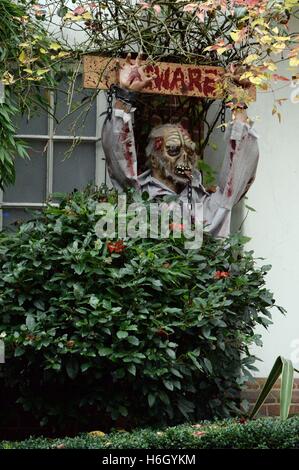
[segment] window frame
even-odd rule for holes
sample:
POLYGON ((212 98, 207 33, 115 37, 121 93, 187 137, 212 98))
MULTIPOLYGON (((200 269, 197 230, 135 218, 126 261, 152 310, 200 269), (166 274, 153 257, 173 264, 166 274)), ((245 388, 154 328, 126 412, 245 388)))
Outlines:
MULTIPOLYGON (((58 135, 54 133, 55 120, 53 115, 54 111, 54 91, 49 91, 49 106, 50 112, 48 113, 47 126, 48 134, 16 134, 16 137, 20 138, 29 142, 36 140, 47 143, 47 148, 46 157, 47 161, 46 170, 46 192, 45 199, 47 200, 53 192, 54 158, 54 146, 55 142, 72 142, 76 141, 85 142, 94 142, 95 146, 95 173, 94 177, 95 185, 99 186, 103 183, 107 184, 108 178, 106 165, 106 161, 101 141, 101 131, 105 118, 103 112, 106 108, 106 97, 103 91, 97 93, 96 100, 96 129, 95 136, 65 135, 58 135)), ((4 191, 0 189, 0 232, 3 228, 3 209, 22 209, 26 208, 41 209, 46 206, 45 202, 36 203, 23 201, 15 202, 3 201, 4 191)))

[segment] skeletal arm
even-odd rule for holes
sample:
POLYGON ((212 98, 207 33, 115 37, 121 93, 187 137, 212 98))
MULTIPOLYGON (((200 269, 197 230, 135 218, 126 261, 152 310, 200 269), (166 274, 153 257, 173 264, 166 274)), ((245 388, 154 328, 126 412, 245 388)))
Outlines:
POLYGON ((225 236, 229 235, 231 215, 232 209, 248 191, 252 184, 255 178, 259 156, 258 140, 257 136, 248 123, 245 115, 239 114, 229 126, 227 131, 225 155, 219 177, 219 184, 216 192, 207 197, 204 202, 204 218, 206 221, 208 229, 212 234, 219 236, 225 236))
POLYGON ((120 191, 130 186, 137 187, 137 159, 134 135, 132 122, 133 112, 129 112, 123 103, 116 101, 110 119, 107 117, 102 130, 102 143, 106 159, 109 176, 114 187, 120 191))
POLYGON ((141 91, 155 77, 147 77, 144 72, 145 67, 140 65, 141 56, 139 55, 133 63, 129 53, 124 64, 120 69, 119 75, 120 93, 120 97, 115 101, 111 115, 105 121, 102 132, 102 142, 104 151, 106 158, 109 175, 113 185, 116 189, 121 190, 131 186, 138 188, 137 175, 137 158, 134 134, 133 129, 133 117, 134 109, 132 104, 130 104, 130 94, 141 91))

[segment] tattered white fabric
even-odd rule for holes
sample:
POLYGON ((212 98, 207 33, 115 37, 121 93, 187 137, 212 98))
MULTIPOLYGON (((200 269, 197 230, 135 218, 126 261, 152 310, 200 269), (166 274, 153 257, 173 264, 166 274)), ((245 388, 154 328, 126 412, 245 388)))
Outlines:
MULTIPOLYGON (((219 185, 215 193, 209 194, 202 185, 201 174, 197 171, 193 172, 192 187, 192 203, 203 203, 204 222, 206 226, 206 230, 215 236, 224 237, 228 236, 230 232, 231 213, 232 209, 247 192, 255 178, 259 155, 257 135, 249 125, 241 122, 236 121, 229 125, 226 135, 226 150, 222 167, 219 177, 219 185)), ((152 199, 162 197, 166 195, 176 195, 173 191, 160 181, 152 177, 150 169, 138 176, 137 171, 137 157, 132 123, 133 113, 127 113, 122 110, 114 109, 110 120, 106 119, 102 133, 102 143, 106 158, 109 173, 113 186, 118 190, 122 190, 128 186, 132 186, 141 191, 147 191, 152 199)), ((188 203, 187 185, 181 193, 177 195, 179 201, 188 203)))

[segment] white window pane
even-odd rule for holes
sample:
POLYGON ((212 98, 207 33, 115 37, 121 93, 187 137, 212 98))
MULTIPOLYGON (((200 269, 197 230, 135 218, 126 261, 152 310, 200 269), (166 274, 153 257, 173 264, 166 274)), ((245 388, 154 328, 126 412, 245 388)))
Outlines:
POLYGON ((45 148, 46 142, 42 141, 30 141, 29 143, 30 147, 29 152, 30 159, 24 159, 16 156, 16 163, 15 161, 16 171, 16 180, 14 185, 6 188, 4 192, 3 199, 6 202, 44 202, 46 195, 46 169, 47 167, 46 152, 45 148))
POLYGON ((35 111, 31 110, 33 115, 28 120, 28 115, 18 115, 15 120, 16 130, 17 134, 36 135, 48 135, 48 116, 46 111, 39 109, 35 111))
POLYGON ((81 143, 75 146, 70 156, 66 153, 70 150, 70 144, 67 143, 58 142, 54 144, 54 169, 53 188, 54 192, 70 192, 75 189, 80 190, 84 189, 89 184, 95 181, 95 143, 81 143))
POLYGON ((55 116, 60 123, 58 124, 54 123, 54 134, 61 135, 95 136, 96 126, 96 101, 95 96, 92 102, 89 101, 89 97, 93 95, 94 91, 83 89, 82 86, 82 77, 78 77, 75 84, 74 92, 72 94, 65 83, 60 83, 59 88, 55 94, 55 116))

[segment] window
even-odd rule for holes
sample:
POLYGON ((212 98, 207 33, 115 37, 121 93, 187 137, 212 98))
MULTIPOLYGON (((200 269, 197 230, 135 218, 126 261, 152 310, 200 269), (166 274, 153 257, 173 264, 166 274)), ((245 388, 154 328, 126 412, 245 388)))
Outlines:
POLYGON ((68 104, 68 95, 63 84, 60 89, 49 94, 50 113, 44 112, 28 121, 21 116, 17 124, 18 130, 17 135, 27 142, 30 147, 29 154, 31 159, 16 158, 16 181, 14 185, 0 192, 0 229, 10 226, 20 220, 25 220, 31 217, 27 209, 40 209, 44 206, 47 199, 53 192, 69 192, 75 189, 82 190, 89 182, 98 185, 107 182, 107 174, 104 155, 100 139, 102 124, 106 116, 100 116, 107 107, 105 95, 102 91, 91 103, 83 100, 92 94, 87 90, 73 92, 72 102, 68 104), (82 103, 79 108, 73 109, 75 103, 82 103), (55 117, 61 123, 57 125, 55 117))

